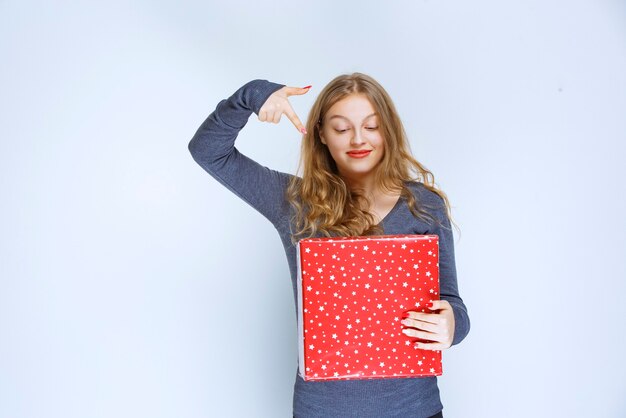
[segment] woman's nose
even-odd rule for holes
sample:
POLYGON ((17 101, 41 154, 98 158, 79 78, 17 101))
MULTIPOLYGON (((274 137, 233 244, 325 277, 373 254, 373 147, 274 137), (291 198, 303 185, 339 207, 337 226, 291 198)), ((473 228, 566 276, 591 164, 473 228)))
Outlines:
POLYGON ((363 143, 364 141, 362 137, 360 132, 357 130, 353 131, 355 132, 350 141, 351 145, 359 145, 363 143))

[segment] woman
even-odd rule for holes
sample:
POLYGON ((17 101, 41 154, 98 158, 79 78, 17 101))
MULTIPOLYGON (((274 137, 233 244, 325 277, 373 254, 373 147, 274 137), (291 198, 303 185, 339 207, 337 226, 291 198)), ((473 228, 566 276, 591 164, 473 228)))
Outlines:
MULTIPOLYGON (((466 308, 458 292, 448 198, 434 186, 433 175, 411 156, 402 124, 387 92, 371 77, 361 73, 337 76, 321 91, 310 112, 306 127, 292 109, 287 97, 307 93, 311 86, 303 88, 291 87, 259 79, 248 82, 227 99, 221 101, 200 127, 188 146, 194 159, 218 181, 261 213, 275 226, 282 240, 289 264, 295 304, 297 300, 296 242, 304 237, 412 234, 437 234, 439 238, 440 300, 433 301, 432 313, 411 312, 409 318, 403 320, 405 335, 432 341, 418 344, 420 349, 443 350, 461 342, 469 332, 470 323, 466 308), (296 176, 267 168, 242 154, 234 146, 235 139, 253 112, 264 122, 278 123, 285 114, 302 135, 300 168, 303 176, 296 176)), ((325 381, 305 381, 296 373, 293 403, 294 417, 442 417, 442 406, 436 377, 325 381)))

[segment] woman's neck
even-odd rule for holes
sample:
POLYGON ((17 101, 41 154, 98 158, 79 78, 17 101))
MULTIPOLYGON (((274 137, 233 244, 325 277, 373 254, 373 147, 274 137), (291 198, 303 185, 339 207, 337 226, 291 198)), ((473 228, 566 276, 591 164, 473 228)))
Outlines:
POLYGON ((349 189, 352 190, 359 189, 370 201, 372 205, 376 205, 376 202, 383 201, 391 196, 385 193, 380 189, 376 183, 373 175, 370 176, 362 177, 357 179, 344 176, 342 177, 349 189))
POLYGON ((377 187, 376 186, 374 180, 371 176, 363 178, 356 179, 347 177, 345 176, 341 176, 350 190, 358 189, 363 191, 366 196, 372 196, 376 194, 377 187))
POLYGON ((360 189, 365 195, 369 201, 369 206, 363 209, 373 215, 376 223, 380 223, 388 215, 400 198, 400 193, 386 193, 375 184, 374 179, 371 177, 359 179, 358 181, 344 177, 343 178, 346 183, 351 190, 360 189))

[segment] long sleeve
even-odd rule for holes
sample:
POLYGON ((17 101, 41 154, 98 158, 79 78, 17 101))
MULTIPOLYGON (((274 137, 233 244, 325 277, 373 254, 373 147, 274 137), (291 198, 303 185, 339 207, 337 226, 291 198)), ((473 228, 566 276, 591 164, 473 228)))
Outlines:
POLYGON ((258 211, 276 226, 285 213, 284 191, 291 175, 274 170, 261 165, 238 151, 234 144, 239 132, 245 126, 252 112, 257 114, 270 95, 285 85, 270 82, 266 80, 256 79, 245 84, 228 98, 220 101, 214 110, 201 125, 189 143, 188 148, 195 161, 214 178, 258 211))
POLYGON ((443 200, 439 196, 435 196, 440 206, 436 213, 443 226, 437 225, 432 232, 439 236, 439 258, 440 280, 440 298, 449 302, 453 309, 455 324, 455 331, 452 345, 458 344, 468 335, 470 328, 470 321, 467 308, 459 294, 456 269, 453 235, 450 221, 447 215, 443 200))

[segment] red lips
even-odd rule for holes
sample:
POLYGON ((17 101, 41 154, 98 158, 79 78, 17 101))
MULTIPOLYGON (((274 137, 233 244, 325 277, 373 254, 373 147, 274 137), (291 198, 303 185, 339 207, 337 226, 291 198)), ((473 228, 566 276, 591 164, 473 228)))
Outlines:
POLYGON ((359 150, 357 151, 350 151, 346 153, 351 157, 356 158, 362 158, 368 156, 372 150, 359 150))

